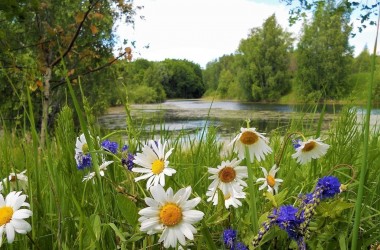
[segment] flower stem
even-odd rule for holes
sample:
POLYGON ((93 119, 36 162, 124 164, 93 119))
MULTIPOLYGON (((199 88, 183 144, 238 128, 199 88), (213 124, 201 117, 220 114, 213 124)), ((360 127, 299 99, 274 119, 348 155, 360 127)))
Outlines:
POLYGON ((278 157, 276 157, 275 161, 275 165, 276 163, 277 167, 279 167, 281 160, 283 157, 285 149, 289 140, 292 136, 296 134, 301 136, 305 142, 305 138, 303 134, 299 132, 292 132, 294 133, 290 133, 286 136, 284 141, 282 145, 280 153, 278 157))
POLYGON ((256 198, 256 194, 254 184, 254 180, 256 179, 253 172, 253 167, 250 158, 249 150, 247 146, 245 149, 245 155, 248 173, 248 189, 250 197, 249 203, 250 209, 249 211, 254 234, 258 233, 258 219, 257 214, 258 216, 257 209, 256 198))

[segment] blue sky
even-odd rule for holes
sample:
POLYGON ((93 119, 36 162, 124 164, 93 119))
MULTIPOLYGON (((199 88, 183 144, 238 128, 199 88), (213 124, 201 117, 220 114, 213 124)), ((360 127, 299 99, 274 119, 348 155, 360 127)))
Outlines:
MULTIPOLYGON (((275 13, 278 22, 288 31, 293 33, 296 38, 300 32, 301 22, 291 27, 288 26, 288 17, 289 7, 284 3, 276 0, 154 0, 134 0, 135 4, 145 6, 136 16, 145 16, 145 20, 136 19, 134 29, 120 25, 118 32, 120 39, 136 40, 136 48, 132 50, 134 58, 143 58, 153 61, 160 61, 166 58, 185 59, 198 63, 203 67, 209 62, 225 54, 234 53, 238 47, 240 40, 246 38, 251 28, 261 26, 265 19, 275 13)), ((366 43, 372 52, 375 37, 375 27, 369 27, 362 33, 358 33, 354 39, 349 42, 357 48, 355 54, 360 54, 366 43)))

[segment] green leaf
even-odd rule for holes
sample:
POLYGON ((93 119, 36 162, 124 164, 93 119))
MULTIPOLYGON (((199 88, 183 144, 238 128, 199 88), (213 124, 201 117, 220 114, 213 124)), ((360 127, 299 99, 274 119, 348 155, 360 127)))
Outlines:
POLYGON ((223 222, 223 221, 227 220, 229 215, 231 213, 225 210, 217 210, 214 214, 207 219, 206 223, 208 226, 212 225, 216 225, 223 222))
POLYGON ((267 200, 271 203, 273 207, 278 207, 276 200, 273 194, 269 192, 264 192, 264 195, 267 200))
POLYGON ((287 197, 288 191, 289 190, 284 190, 279 193, 275 195, 269 192, 264 192, 264 195, 266 199, 270 202, 272 208, 273 207, 278 207, 282 205, 287 197))
POLYGON ((345 250, 348 249, 346 243, 346 236, 344 234, 340 234, 339 237, 339 245, 341 250, 345 250))
POLYGON ((139 232, 134 234, 126 241, 129 243, 135 242, 141 239, 146 236, 146 234, 141 232, 139 232))
POLYGON ((109 223, 108 225, 113 229, 117 237, 118 236, 122 242, 125 242, 126 240, 126 238, 125 238, 123 233, 118 229, 114 223, 109 223))
POLYGON ((117 195, 117 205, 121 213, 128 223, 134 227, 137 225, 137 220, 138 212, 135 203, 126 197, 121 195, 117 195))
POLYGON ((339 217, 343 210, 351 208, 355 206, 355 204, 354 203, 350 203, 342 200, 335 200, 331 202, 323 202, 317 207, 317 211, 322 217, 329 218, 334 218, 339 217))
POLYGON ((218 188, 217 194, 214 195, 218 195, 218 198, 217 211, 223 211, 223 210, 225 206, 225 198, 223 192, 218 188))
POLYGON ((97 242, 100 238, 101 232, 101 223, 100 216, 98 215, 93 215, 92 218, 93 216, 92 221, 93 229, 97 242))
POLYGON ((266 221, 268 220, 268 218, 269 212, 265 212, 265 213, 261 215, 259 219, 259 223, 260 225, 266 221))

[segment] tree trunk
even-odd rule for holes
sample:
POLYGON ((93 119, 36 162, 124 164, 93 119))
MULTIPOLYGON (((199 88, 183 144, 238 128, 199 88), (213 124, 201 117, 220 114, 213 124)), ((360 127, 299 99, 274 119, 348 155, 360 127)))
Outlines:
POLYGON ((47 130, 47 124, 49 112, 50 100, 50 88, 51 72, 52 72, 50 67, 48 67, 44 76, 44 88, 43 92, 42 109, 41 127, 40 136, 40 148, 44 148, 46 138, 47 130))

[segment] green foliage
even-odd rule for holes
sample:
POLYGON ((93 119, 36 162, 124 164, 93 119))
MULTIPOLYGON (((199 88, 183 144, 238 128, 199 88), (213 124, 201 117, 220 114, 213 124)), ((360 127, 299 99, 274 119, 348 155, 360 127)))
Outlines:
POLYGON ((206 87, 217 90, 218 97, 223 98, 237 99, 247 101, 276 101, 290 90, 290 71, 288 70, 290 62, 290 52, 293 41, 289 33, 283 30, 277 22, 274 15, 273 15, 266 20, 261 28, 253 28, 247 39, 241 40, 237 54, 220 57, 219 60, 208 64, 203 74, 206 87))
MULTIPOLYGON (((341 9, 349 9, 352 11, 356 11, 358 14, 360 22, 354 23, 355 29, 359 32, 361 32, 369 26, 375 26, 377 23, 378 7, 380 3, 378 0, 369 2, 367 1, 359 1, 343 0, 338 2, 333 8, 334 11, 341 9)), ((280 0, 281 2, 285 2, 287 5, 292 6, 289 12, 289 21, 291 25, 303 19, 306 15, 306 13, 314 10, 318 8, 321 2, 320 0, 280 0)), ((356 34, 356 32, 352 34, 353 38, 356 34)))
POLYGON ((136 205, 133 201, 131 201, 129 197, 124 196, 120 195, 117 195, 117 202, 120 212, 126 220, 126 222, 132 226, 132 227, 136 227, 137 226, 138 212, 136 205))
MULTIPOLYGON (((237 53, 223 56, 218 59, 208 63, 203 73, 204 82, 207 89, 205 96, 211 96, 224 99, 236 99, 244 101, 278 101, 290 103, 299 102, 314 102, 322 99, 347 100, 358 102, 362 102, 366 100, 364 93, 367 77, 363 78, 356 74, 361 74, 370 70, 370 56, 367 48, 356 58, 352 57, 353 48, 349 45, 348 40, 352 29, 349 22, 352 4, 346 5, 344 1, 337 4, 333 1, 309 1, 309 5, 304 1, 301 7, 310 6, 314 14, 309 23, 304 16, 303 33, 295 51, 290 46, 293 41, 287 32, 281 33, 281 29, 277 28, 274 16, 267 19, 262 27, 252 29, 248 38, 241 41, 237 53), (290 90, 292 95, 286 97, 290 90)), ((380 85, 376 84, 374 92, 374 97, 378 96, 380 85)))
POLYGON ((335 1, 328 1, 326 2, 320 2, 315 12, 311 24, 304 22, 303 34, 297 48, 297 91, 306 101, 322 99, 338 99, 343 97, 350 93, 352 87, 348 85, 348 77, 350 69, 352 50, 348 42, 351 29, 349 25, 349 9, 341 8, 335 9, 335 1))
POLYGON ((202 79, 202 75, 201 71, 200 66, 186 60, 176 60, 166 59, 163 63, 167 71, 167 79, 163 82, 163 86, 166 94, 168 98, 197 98, 201 97, 204 92, 204 88, 202 79))
POLYGON ((248 38, 242 40, 239 46, 239 52, 243 54, 242 59, 243 59, 246 70, 251 72, 251 80, 252 88, 255 89, 258 87, 261 89, 260 94, 255 94, 257 100, 277 101, 279 97, 287 93, 290 89, 290 76, 288 71, 290 59, 290 54, 289 54, 293 41, 289 33, 283 30, 276 20, 275 15, 273 15, 266 20, 261 28, 252 29, 248 38))
POLYGON ((220 71, 221 64, 216 61, 217 60, 207 63, 206 68, 202 73, 203 75, 203 79, 205 86, 207 90, 216 90, 218 87, 218 83, 220 71))
MULTIPOLYGON (((352 74, 349 77, 349 85, 353 86, 352 90, 350 94, 347 98, 348 101, 355 103, 359 103, 364 104, 367 99, 365 94, 367 93, 362 90, 368 90, 369 86, 370 76, 370 72, 362 72, 358 73, 352 74)), ((373 101, 377 106, 379 102, 380 104, 380 72, 378 69, 375 73, 374 78, 374 83, 372 91, 372 99, 373 101)))
MULTIPOLYGON (((0 109, 5 117, 11 117, 18 113, 22 115, 24 98, 20 98, 26 91, 26 87, 31 89, 36 119, 40 122, 42 131, 46 123, 52 124, 55 116, 63 105, 72 103, 67 99, 66 78, 75 83, 81 81, 89 101, 93 105, 94 109, 100 112, 109 106, 111 100, 110 91, 112 84, 108 73, 98 74, 100 70, 110 65, 114 60, 112 51, 115 41, 113 26, 119 18, 128 17, 126 23, 133 22, 134 9, 132 5, 123 1, 45 1, 41 0, 25 1, 16 1, 8 0, 1 4, 0 18, 2 26, 0 44, 0 80, 6 88, 0 90, 0 97, 10 101, 0 103, 0 109), (7 108, 13 103, 13 109, 7 108)), ((78 97, 80 92, 76 84, 75 89, 78 97)))
POLYGON ((202 72, 199 65, 193 63, 186 60, 173 60, 167 59, 161 62, 150 62, 143 59, 139 59, 131 63, 127 62, 122 62, 114 68, 116 68, 117 79, 123 84, 118 88, 120 92, 126 91, 129 102, 144 103, 162 102, 167 98, 198 98, 202 96, 205 90, 202 80, 202 72), (144 91, 148 91, 144 96, 144 91))
POLYGON ((361 53, 355 58, 352 64, 352 73, 369 72, 371 69, 371 57, 367 46, 365 46, 365 47, 361 53))
POLYGON ((157 102, 157 95, 156 91, 152 88, 148 86, 144 85, 140 85, 133 89, 133 91, 128 92, 127 96, 129 101, 130 101, 133 103, 153 103, 157 102))

